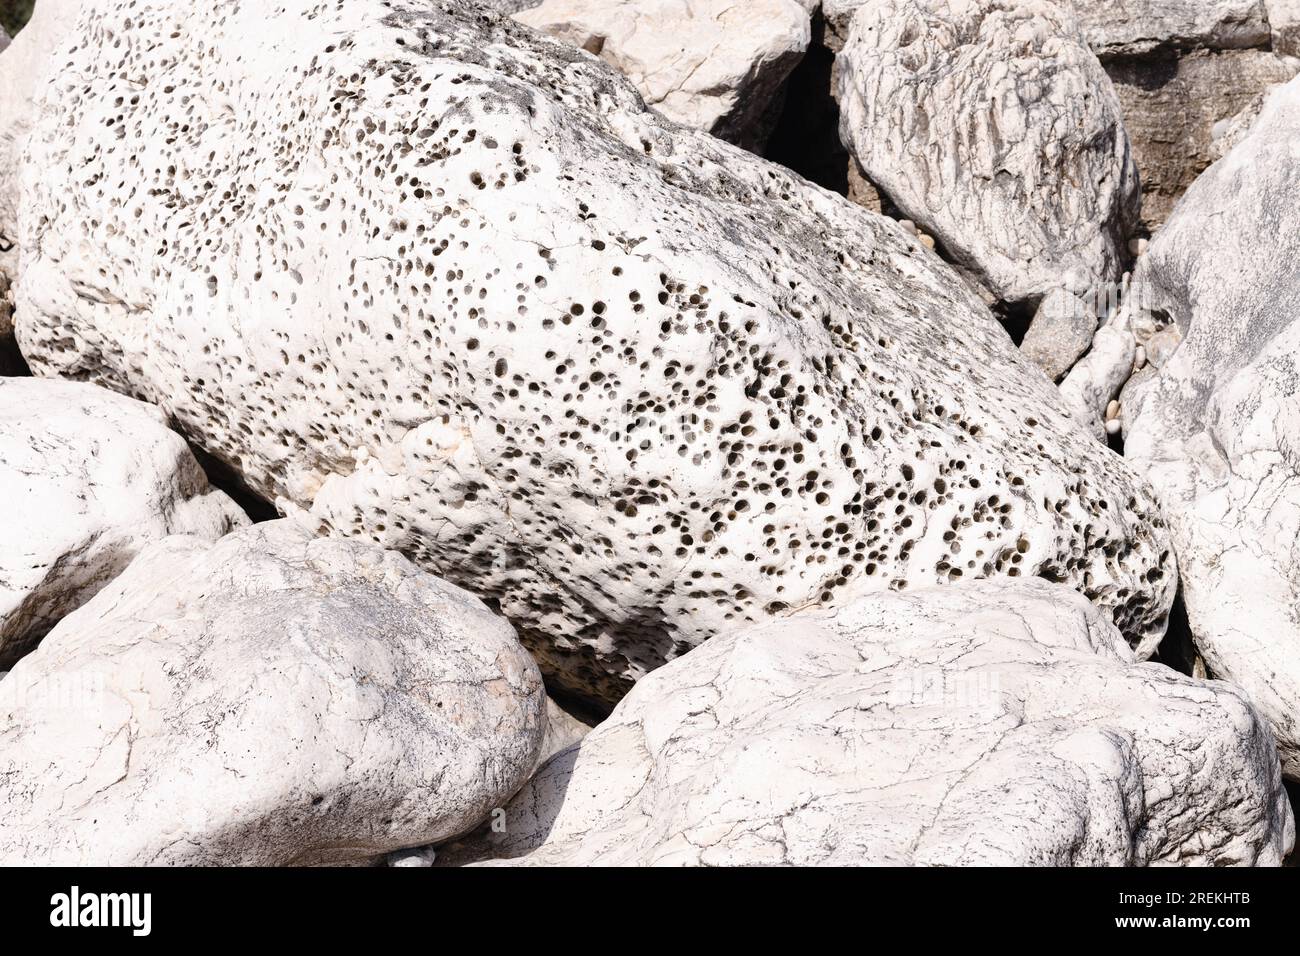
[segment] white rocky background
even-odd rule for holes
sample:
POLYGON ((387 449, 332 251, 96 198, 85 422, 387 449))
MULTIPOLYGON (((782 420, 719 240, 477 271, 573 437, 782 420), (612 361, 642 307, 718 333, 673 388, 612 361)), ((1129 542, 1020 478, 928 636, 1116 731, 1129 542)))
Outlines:
POLYGON ((1283 864, 1296 847, 1291 782, 1300 780, 1300 372, 1300 223, 1292 212, 1300 171, 1300 3, 1271 0, 287 0, 274 5, 170 0, 0 2, 0 655, 0 864, 391 865, 1283 864))

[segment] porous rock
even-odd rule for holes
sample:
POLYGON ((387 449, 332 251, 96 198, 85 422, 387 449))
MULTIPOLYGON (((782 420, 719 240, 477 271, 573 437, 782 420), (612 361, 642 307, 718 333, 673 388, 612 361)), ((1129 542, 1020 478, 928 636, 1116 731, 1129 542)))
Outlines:
POLYGON ((1300 778, 1300 631, 1294 611, 1300 603, 1300 567, 1295 548, 1300 536, 1300 417, 1297 413, 1297 385, 1300 381, 1300 322, 1291 304, 1300 299, 1300 230, 1293 221, 1294 197, 1300 184, 1300 79, 1269 98, 1252 131, 1194 184, 1144 256, 1133 280, 1146 288, 1151 308, 1174 321, 1183 339, 1154 377, 1128 401, 1125 455, 1151 479, 1162 498, 1175 539, 1191 633, 1211 672, 1242 686, 1272 721, 1287 774, 1300 778))
POLYGON ((0 378, 0 499, 9 502, 0 535, 0 670, 4 670, 39 641, 60 619, 86 601, 124 569, 143 546, 171 534, 185 533, 212 540, 249 521, 224 493, 212 489, 183 438, 169 429, 157 408, 89 384, 28 378, 0 378))
POLYGON ((1187 678, 1161 665, 1137 663, 1121 637, 1094 607, 1066 588, 1039 582, 978 582, 862 600, 831 613, 809 614, 723 636, 642 680, 607 719, 578 745, 556 756, 505 809, 501 827, 451 863, 487 859, 530 865, 763 865, 1146 865, 1150 864, 1277 865, 1294 846, 1294 825, 1267 723, 1237 687, 1187 678))
POLYGON ((914 235, 733 146, 659 118, 609 66, 503 18, 475 16, 458 4, 289 1, 274 9, 137 0, 87 10, 60 53, 74 64, 50 83, 24 165, 18 336, 34 371, 87 378, 158 401, 194 441, 315 530, 371 539, 496 602, 560 688, 611 705, 637 677, 723 630, 852 594, 994 575, 1047 576, 1083 590, 1147 653, 1162 634, 1176 579, 1159 512, 1121 461, 1080 434, 1050 383, 1028 366, 982 303, 914 235), (81 42, 110 29, 120 43, 81 42))
POLYGON ((1138 216, 1139 183, 1114 90, 1068 10, 1044 0, 875 0, 860 5, 851 23, 849 41, 839 56, 840 135, 873 183, 937 242, 953 260, 970 269, 1004 302, 1034 306, 1070 272, 1082 273, 1089 288, 1117 282, 1127 257, 1126 242, 1138 216))
POLYGON ((706 131, 756 152, 762 149, 780 113, 786 81, 811 41, 809 11, 796 0, 668 0, 546 0, 515 15, 517 20, 595 54, 630 78, 648 105, 681 124, 706 131))
POLYGON ((539 673, 508 624, 463 590, 419 570, 405 558, 363 542, 315 538, 285 520, 239 530, 213 544, 178 535, 151 546, 112 584, 61 624, 0 683, 0 857, 6 865, 294 865, 366 862, 400 848, 437 842, 469 829, 517 790, 533 766, 542 740, 545 698, 539 673))

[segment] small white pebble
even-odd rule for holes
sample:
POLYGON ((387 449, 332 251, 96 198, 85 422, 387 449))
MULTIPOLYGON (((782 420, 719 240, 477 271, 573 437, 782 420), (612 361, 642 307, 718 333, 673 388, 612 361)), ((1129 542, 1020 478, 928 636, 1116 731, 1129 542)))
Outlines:
POLYGON ((1119 433, 1121 429, 1121 424, 1118 418, 1114 419, 1111 419, 1106 422, 1105 428, 1107 435, 1115 435, 1119 433))
POLYGON ((905 219, 898 221, 900 226, 906 231, 914 235, 916 235, 918 231, 914 222, 910 220, 905 219))
POLYGON ((1142 369, 1147 363, 1147 357, 1145 348, 1140 345, 1135 349, 1134 369, 1138 370, 1142 369))
POLYGON ((918 237, 921 243, 931 250, 935 250, 935 240, 927 234, 922 234, 918 237))
POLYGON ((1130 253, 1136 257, 1140 257, 1146 253, 1150 240, 1143 238, 1129 240, 1128 246, 1130 253))
POLYGON ((1120 413, 1120 404, 1118 400, 1111 400, 1107 406, 1105 416, 1108 421, 1113 420, 1118 418, 1120 413))

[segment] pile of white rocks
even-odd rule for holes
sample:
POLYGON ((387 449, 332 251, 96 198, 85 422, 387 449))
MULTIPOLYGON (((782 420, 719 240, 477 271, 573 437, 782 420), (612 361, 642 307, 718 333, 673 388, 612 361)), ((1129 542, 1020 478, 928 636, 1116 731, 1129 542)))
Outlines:
MULTIPOLYGON (((1297 774, 1296 691, 1276 622, 1213 610, 1209 596, 1275 567, 1279 616, 1287 601, 1286 423, 1242 402, 1285 393, 1287 378, 1258 364, 1284 344, 1285 323, 1248 293, 1252 272, 1203 250, 1226 243, 1248 259, 1245 230, 1273 227, 1291 174, 1284 92, 1220 133, 1225 158, 1197 183, 1128 277, 1142 224, 1142 159, 1088 17, 1049 0, 887 0, 816 2, 289 0, 275 6, 143 0, 42 0, 0 58, 0 352, 0 403, 0 488, 21 504, 0 549, 0 864, 749 863, 1278 864, 1295 845, 1283 774, 1297 774), (801 56, 834 35, 841 139, 896 219, 873 212, 758 156, 792 102, 801 56), (1192 633, 1214 679, 1182 675, 1159 661, 1181 573, 1192 633), (235 500, 273 503, 280 517, 256 524, 235 500), (1004 323, 1031 319, 1019 349, 1004 323), (1109 448, 1126 428, 1132 464, 1109 448)), ((1200 30, 1245 45, 1258 24, 1225 16, 1200 30)), ((1173 38, 1172 16, 1139 23, 1173 38)))

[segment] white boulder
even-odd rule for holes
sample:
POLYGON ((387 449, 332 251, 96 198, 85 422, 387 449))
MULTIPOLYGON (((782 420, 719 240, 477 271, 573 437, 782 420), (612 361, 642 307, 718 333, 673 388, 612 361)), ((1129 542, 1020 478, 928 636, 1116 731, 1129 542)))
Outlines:
POLYGON ((1267 723, 1240 690, 1225 683, 1196 681, 1157 664, 1139 664, 1112 625, 1079 595, 1045 582, 980 582, 863 600, 838 610, 795 617, 720 637, 641 680, 604 723, 549 763, 506 808, 499 827, 453 863, 479 858, 533 865, 1146 865, 1151 864, 1278 865, 1294 845, 1294 824, 1267 723))
POLYGON ((761 151, 782 107, 785 81, 809 45, 811 33, 809 10, 794 0, 596 0, 547 0, 514 15, 517 20, 595 54, 628 77, 651 107, 683 125, 709 132, 751 150, 761 151))
POLYGON ((369 861, 401 848, 444 840, 470 829, 517 790, 533 767, 543 736, 545 696, 537 669, 506 623, 463 590, 420 571, 403 557, 362 542, 318 539, 282 520, 245 529, 213 543, 177 536, 151 546, 110 586, 65 620, 0 683, 0 863, 79 865, 296 865, 369 861))
POLYGON ((1082 274, 1087 289, 1117 282, 1126 260, 1126 241, 1138 218, 1139 181, 1114 90, 1068 9, 1042 0, 874 0, 858 7, 839 61, 841 137, 871 181, 961 265, 971 270, 1001 301, 1033 306, 1059 286, 1064 272, 1082 274))
POLYGON ((213 490, 184 440, 169 429, 159 409, 90 384, 14 377, 0 379, 0 498, 8 502, 0 542, 0 671, 32 648, 61 618, 85 602, 123 570, 141 548, 170 534, 191 534, 210 541, 248 522, 246 515, 222 492, 213 490))
POLYGON ((1300 406, 1296 405, 1300 375, 1300 314, 1290 305, 1300 297, 1300 229, 1294 221, 1294 198, 1300 186, 1300 79, 1269 97, 1251 132, 1193 185, 1142 260, 1133 282, 1143 285, 1150 308, 1174 321, 1182 339, 1152 378, 1128 399, 1125 455, 1152 480, 1162 499, 1174 535, 1192 635, 1211 672, 1243 686, 1272 721, 1287 774, 1300 778, 1300 576, 1300 406))
POLYGON ((858 594, 992 575, 1047 576, 1073 585, 1104 607, 1143 654, 1162 636, 1176 577, 1160 514, 1119 458, 1082 436, 1050 382, 1027 364, 981 301, 912 234, 717 138, 664 121, 609 66, 507 20, 412 0, 222 5, 136 0, 86 10, 62 52, 74 65, 49 84, 23 166, 22 255, 17 284, 19 343, 38 374, 81 376, 158 401, 193 440, 314 530, 371 539, 497 603, 556 683, 590 700, 614 703, 637 677, 718 633, 808 604, 835 604, 858 594), (78 41, 102 30, 123 38, 120 46, 78 41))

